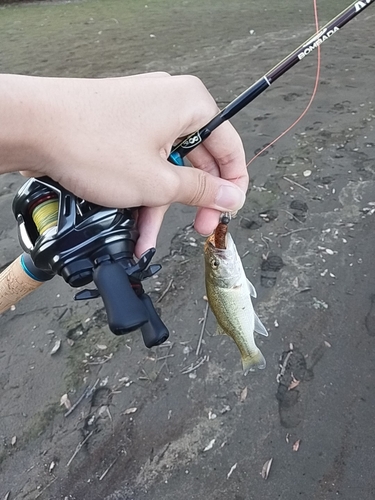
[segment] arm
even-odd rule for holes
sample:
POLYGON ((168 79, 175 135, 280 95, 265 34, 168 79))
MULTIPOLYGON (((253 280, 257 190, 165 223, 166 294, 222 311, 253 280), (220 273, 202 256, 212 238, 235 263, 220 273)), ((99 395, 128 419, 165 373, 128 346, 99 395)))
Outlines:
POLYGON ((195 168, 182 168, 169 164, 167 158, 174 142, 201 127, 217 113, 218 109, 213 99, 199 79, 189 76, 171 77, 163 72, 122 78, 95 79, 61 79, 30 77, 14 75, 0 75, 0 172, 20 170, 31 176, 47 175, 80 197, 104 206, 127 207, 143 207, 139 214, 140 237, 136 249, 137 256, 151 246, 155 246, 156 239, 165 211, 171 203, 178 202, 199 207, 195 224, 196 229, 203 234, 210 234, 217 224, 220 212, 238 210, 243 204, 248 183, 244 152, 240 138, 229 123, 225 123, 212 133, 205 143, 192 152, 189 159, 195 168))

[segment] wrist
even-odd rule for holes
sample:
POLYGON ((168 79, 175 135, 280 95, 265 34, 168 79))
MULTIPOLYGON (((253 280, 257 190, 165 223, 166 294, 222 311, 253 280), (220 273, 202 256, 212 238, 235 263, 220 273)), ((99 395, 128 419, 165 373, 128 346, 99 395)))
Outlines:
POLYGON ((35 175, 45 172, 45 166, 47 162, 47 152, 46 148, 48 125, 47 120, 43 121, 41 110, 43 109, 45 96, 42 78, 13 75, 0 75, 0 173, 23 170, 35 175))

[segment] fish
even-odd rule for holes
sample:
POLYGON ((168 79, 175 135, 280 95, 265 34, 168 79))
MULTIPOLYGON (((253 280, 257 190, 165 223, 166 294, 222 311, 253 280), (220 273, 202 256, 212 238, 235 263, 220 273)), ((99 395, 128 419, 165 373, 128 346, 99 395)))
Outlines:
POLYGON ((204 246, 206 291, 209 305, 218 323, 218 333, 227 335, 232 338, 239 350, 241 355, 243 371, 245 375, 256 367, 263 370, 266 366, 266 360, 254 341, 254 331, 268 338, 268 331, 255 313, 252 302, 252 298, 257 296, 254 286, 247 278, 231 234, 227 230, 227 220, 226 223, 220 223, 214 233, 207 238, 204 246))

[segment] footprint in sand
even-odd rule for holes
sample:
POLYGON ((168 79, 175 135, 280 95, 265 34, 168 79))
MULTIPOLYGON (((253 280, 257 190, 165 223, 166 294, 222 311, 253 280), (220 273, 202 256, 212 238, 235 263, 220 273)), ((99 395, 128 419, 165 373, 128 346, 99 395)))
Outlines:
POLYGON ((261 266, 261 286, 268 288, 275 286, 277 278, 277 273, 281 270, 284 265, 284 263, 281 257, 275 254, 270 253, 267 257, 263 259, 261 266))
POLYGON ((281 425, 286 428, 293 428, 299 425, 302 420, 304 415, 303 411, 303 407, 300 400, 300 390, 296 388, 301 386, 301 382, 309 381, 314 377, 313 368, 323 356, 326 346, 321 343, 313 352, 311 356, 311 366, 307 368, 306 358, 300 350, 295 348, 283 352, 280 359, 280 371, 277 378, 279 384, 276 395, 279 405, 279 413, 281 425))

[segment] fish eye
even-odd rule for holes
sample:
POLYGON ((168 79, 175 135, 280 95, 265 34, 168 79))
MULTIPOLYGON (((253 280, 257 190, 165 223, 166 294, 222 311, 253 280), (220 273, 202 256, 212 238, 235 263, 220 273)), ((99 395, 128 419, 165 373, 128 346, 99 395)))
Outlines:
POLYGON ((213 269, 217 269, 219 266, 219 261, 215 259, 212 259, 211 264, 211 265, 213 269))

